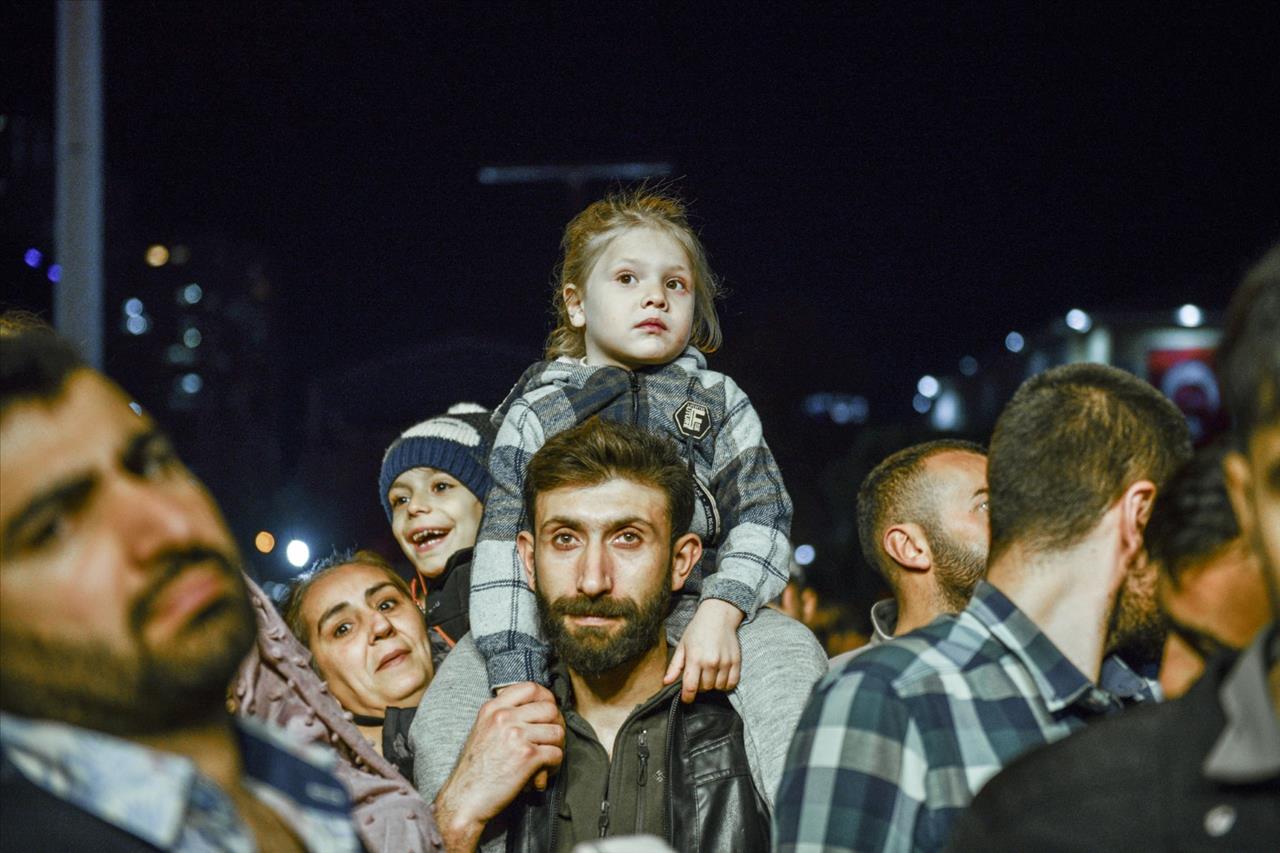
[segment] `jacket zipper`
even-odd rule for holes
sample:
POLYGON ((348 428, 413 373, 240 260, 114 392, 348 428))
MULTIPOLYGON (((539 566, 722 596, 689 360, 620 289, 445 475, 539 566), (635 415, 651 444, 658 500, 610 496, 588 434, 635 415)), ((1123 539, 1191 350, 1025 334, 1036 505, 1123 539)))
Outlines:
MULTIPOLYGON (((558 832, 559 816, 564 790, 562 780, 567 777, 558 771, 552 780, 551 812, 548 851, 555 851, 558 832)), ((560 771, 567 771, 567 760, 561 763, 560 771)), ((567 749, 564 757, 567 759, 567 749)))
POLYGON ((647 767, 649 755, 649 749, 647 743, 647 730, 643 729, 638 733, 637 750, 639 759, 637 783, 638 787, 638 797, 635 834, 643 834, 647 796, 647 767))
MULTIPOLYGON (((668 786, 666 790, 671 791, 671 770, 674 765, 674 754, 676 738, 676 720, 680 702, 680 695, 678 690, 673 697, 669 712, 666 736, 666 758, 664 770, 668 786)), ((670 844, 672 840, 672 834, 674 830, 672 818, 675 800, 673 796, 666 797, 667 806, 664 812, 664 830, 661 837, 670 844)))
POLYGON ((632 395, 632 425, 639 424, 639 413, 638 409, 639 405, 640 381, 639 376, 632 371, 628 371, 628 377, 632 395))
POLYGON ((606 778, 606 786, 601 804, 600 813, 598 819, 598 837, 602 838, 606 837, 609 828, 610 816, 610 792, 612 785, 612 775, 614 771, 614 763, 611 758, 609 762, 610 766, 606 778))

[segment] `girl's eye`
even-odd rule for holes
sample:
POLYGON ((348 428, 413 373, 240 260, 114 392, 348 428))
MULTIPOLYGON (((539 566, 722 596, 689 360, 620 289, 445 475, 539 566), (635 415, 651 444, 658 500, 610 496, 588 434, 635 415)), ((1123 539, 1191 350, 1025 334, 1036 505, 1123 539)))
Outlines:
POLYGON ((633 274, 626 272, 619 274, 617 279, 621 284, 628 285, 634 284, 636 282, 636 278, 633 274))
POLYGON ((346 635, 350 632, 351 627, 349 623, 340 623, 334 630, 334 637, 340 638, 346 635))
POLYGON ((392 507, 399 506, 408 502, 408 497, 405 495, 396 495, 391 497, 389 502, 392 507))
POLYGON ((432 490, 437 493, 441 493, 450 489, 454 486, 452 483, 442 481, 438 481, 432 485, 432 490))
POLYGON ((687 289, 686 283, 679 279, 671 279, 666 282, 667 289, 677 291, 682 291, 687 289))
POLYGON ((397 603, 394 598, 390 598, 379 603, 378 609, 385 612, 393 609, 397 603))

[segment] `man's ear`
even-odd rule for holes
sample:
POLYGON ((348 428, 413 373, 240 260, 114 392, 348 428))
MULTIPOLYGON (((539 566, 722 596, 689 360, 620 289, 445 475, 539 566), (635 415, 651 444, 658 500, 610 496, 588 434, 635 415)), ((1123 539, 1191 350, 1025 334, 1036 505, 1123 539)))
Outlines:
POLYGON ((1229 451, 1224 455, 1222 463, 1226 490, 1244 541, 1250 543, 1255 523, 1251 504, 1247 497, 1252 485, 1250 469, 1246 457, 1238 451, 1229 451))
POLYGON ((536 588, 535 583, 535 576, 534 540, 531 532, 522 530, 517 536, 516 544, 519 555, 524 566, 527 584, 531 590, 536 588))
POLYGON ((932 567, 932 553, 922 527, 915 523, 908 522, 889 526, 882 535, 881 546, 892 560, 907 570, 926 571, 932 567))
POLYGON ((1131 484, 1124 492, 1119 500, 1121 548, 1127 561, 1143 549, 1145 528, 1150 517, 1157 491, 1155 484, 1148 480, 1140 480, 1131 484))
POLYGON ((703 550, 700 538, 697 534, 691 532, 677 539, 673 546, 671 588, 673 592, 682 589, 692 569, 696 564, 701 556, 703 550))
POLYGON ((583 328, 585 324, 585 315, 582 307, 581 292, 576 284, 569 282, 564 285, 562 291, 562 297, 568 313, 571 325, 576 328, 583 328))

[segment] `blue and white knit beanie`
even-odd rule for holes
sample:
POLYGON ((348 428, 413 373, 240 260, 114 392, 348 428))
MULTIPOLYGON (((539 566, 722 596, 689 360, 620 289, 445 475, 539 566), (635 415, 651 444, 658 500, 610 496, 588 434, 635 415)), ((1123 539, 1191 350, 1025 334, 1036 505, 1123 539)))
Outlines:
POLYGON ((446 414, 420 422, 402 433, 389 447, 384 455, 379 480, 379 496, 389 521, 393 515, 387 494, 394 480, 406 470, 418 467, 428 467, 444 471, 468 488, 482 504, 485 500, 492 482, 488 467, 488 458, 496 432, 489 411, 474 403, 459 403, 450 407, 446 414))

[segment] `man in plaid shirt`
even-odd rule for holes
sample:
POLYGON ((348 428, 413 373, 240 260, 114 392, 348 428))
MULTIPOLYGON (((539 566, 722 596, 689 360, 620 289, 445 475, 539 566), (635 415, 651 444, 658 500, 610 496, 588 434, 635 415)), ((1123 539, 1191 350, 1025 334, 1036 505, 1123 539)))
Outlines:
POLYGON ((967 609, 858 656, 819 682, 793 739, 776 803, 775 838, 777 850, 941 850, 954 820, 985 781, 1020 753, 1063 736, 1131 703, 1158 699, 1158 686, 1136 675, 1112 652, 1148 641, 1160 632, 1154 597, 1154 573, 1146 561, 1142 535, 1157 489, 1191 453, 1187 427, 1180 412, 1151 386, 1120 370, 1094 363, 1055 368, 1026 381, 1001 414, 991 441, 988 463, 991 537, 987 582, 980 583, 967 609))

